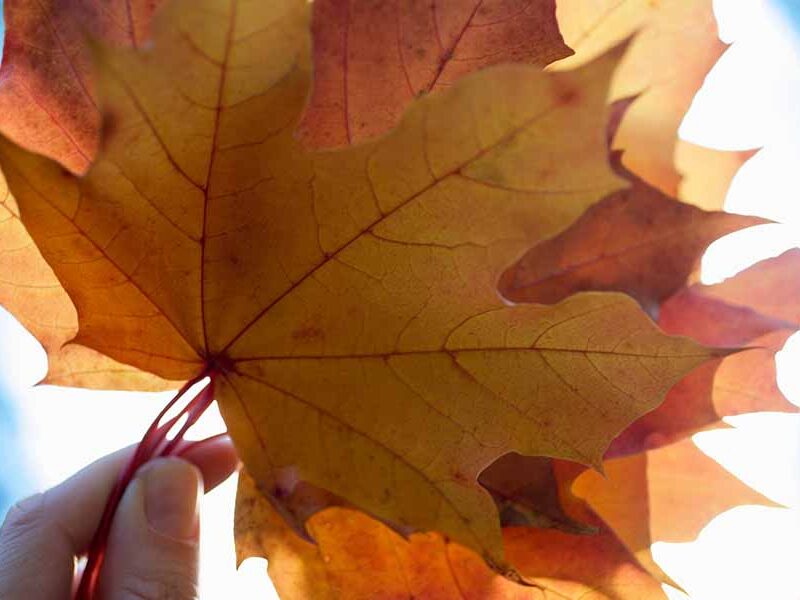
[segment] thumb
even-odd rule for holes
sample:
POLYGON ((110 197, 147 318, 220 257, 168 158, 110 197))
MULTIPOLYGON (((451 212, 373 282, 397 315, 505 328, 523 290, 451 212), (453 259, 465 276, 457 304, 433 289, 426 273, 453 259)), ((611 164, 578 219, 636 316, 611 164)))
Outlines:
POLYGON ((199 502, 203 492, 202 476, 196 467, 180 458, 157 459, 143 468, 126 491, 117 510, 109 537, 107 556, 99 580, 99 596, 104 600, 193 600, 198 597, 197 586, 197 572, 199 540, 199 502))

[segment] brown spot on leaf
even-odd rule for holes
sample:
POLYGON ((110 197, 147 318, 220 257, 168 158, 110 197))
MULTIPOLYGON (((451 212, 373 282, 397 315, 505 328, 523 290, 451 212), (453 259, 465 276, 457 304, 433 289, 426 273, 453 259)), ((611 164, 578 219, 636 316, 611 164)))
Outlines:
POLYGON ((580 99, 580 94, 578 90, 574 88, 565 88, 560 90, 557 97, 558 103, 562 105, 574 105, 578 103, 580 99))
POLYGON ((116 132, 118 128, 119 118, 114 112, 108 111, 103 114, 102 125, 102 130, 104 137, 108 137, 113 136, 116 132))
POLYGON ((292 339, 299 341, 306 341, 323 340, 325 337, 324 331, 316 324, 308 324, 296 329, 292 334, 292 339))
POLYGON ((469 484, 474 483, 474 479, 469 477, 460 471, 455 471, 452 476, 454 481, 464 484, 469 484))

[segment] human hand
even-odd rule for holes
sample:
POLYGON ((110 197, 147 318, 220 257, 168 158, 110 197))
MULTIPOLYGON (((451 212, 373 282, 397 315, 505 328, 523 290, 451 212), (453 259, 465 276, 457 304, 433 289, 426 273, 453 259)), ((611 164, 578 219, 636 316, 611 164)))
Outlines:
MULTIPOLYGON (((197 598, 197 576, 199 529, 198 506, 202 490, 208 491, 226 479, 236 468, 239 461, 228 437, 198 443, 179 458, 157 459, 141 468, 125 492, 115 515, 108 542, 108 549, 99 580, 98 594, 101 600, 189 600, 197 598)), ((86 550, 98 525, 108 496, 121 470, 133 451, 132 446, 102 458, 52 489, 23 500, 10 510, 0 530, 0 599, 5 600, 70 600, 76 585, 75 562, 86 550)))

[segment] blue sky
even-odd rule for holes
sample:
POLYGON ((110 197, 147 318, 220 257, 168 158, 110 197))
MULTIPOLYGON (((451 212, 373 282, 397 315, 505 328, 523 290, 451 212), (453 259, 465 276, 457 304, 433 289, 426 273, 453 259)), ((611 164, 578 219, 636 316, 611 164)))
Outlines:
MULTIPOLYGON (((18 441, 13 434, 15 423, 14 413, 9 404, 2 386, 0 386, 0 456, 4 456, 3 463, 4 471, 8 473, 15 473, 15 477, 11 479, 0 478, 0 514, 4 514, 7 507, 17 494, 17 485, 22 488, 25 482, 19 481, 25 471, 14 465, 15 457, 19 455, 18 441)), ((4 35, 4 23, 2 15, 3 0, 0 0, 0 49, 2 51, 4 35)))
POLYGON ((788 22, 790 22, 794 28, 796 30, 800 29, 800 0, 772 0, 774 5, 778 7, 786 18, 788 22))

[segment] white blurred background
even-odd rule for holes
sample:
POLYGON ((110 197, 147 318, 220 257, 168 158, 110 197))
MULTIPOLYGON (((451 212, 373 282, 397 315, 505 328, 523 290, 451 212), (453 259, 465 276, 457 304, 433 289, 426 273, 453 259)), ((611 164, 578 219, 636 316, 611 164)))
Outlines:
MULTIPOLYGON (((726 150, 763 149, 736 175, 725 206, 728 211, 764 216, 782 223, 734 234, 713 244, 703 259, 703 279, 707 284, 719 281, 758 261, 800 245, 800 2, 796 0, 714 0, 722 39, 733 44, 707 79, 683 125, 681 135, 689 141, 726 150)), ((653 553, 663 568, 697 600, 800 600, 800 415, 762 413, 727 419, 736 428, 699 434, 694 439, 701 449, 751 486, 786 508, 738 507, 714 519, 691 544, 657 544, 653 553)), ((14 499, 53 485, 101 455, 138 440, 171 394, 102 392, 33 385, 45 374, 46 360, 42 348, 7 312, 0 312, 0 516, 14 499)), ((263 560, 249 560, 236 572, 232 536, 232 510, 236 484, 234 477, 206 497, 203 510, 202 576, 201 587, 203 600, 226 597, 270 599, 263 560)), ((777 357, 780 387, 793 403, 800 405, 800 335, 795 335, 777 357)), ((217 412, 211 411, 193 431, 197 439, 225 429, 217 412)), ((669 590, 670 598, 686 598, 682 593, 669 590)))

